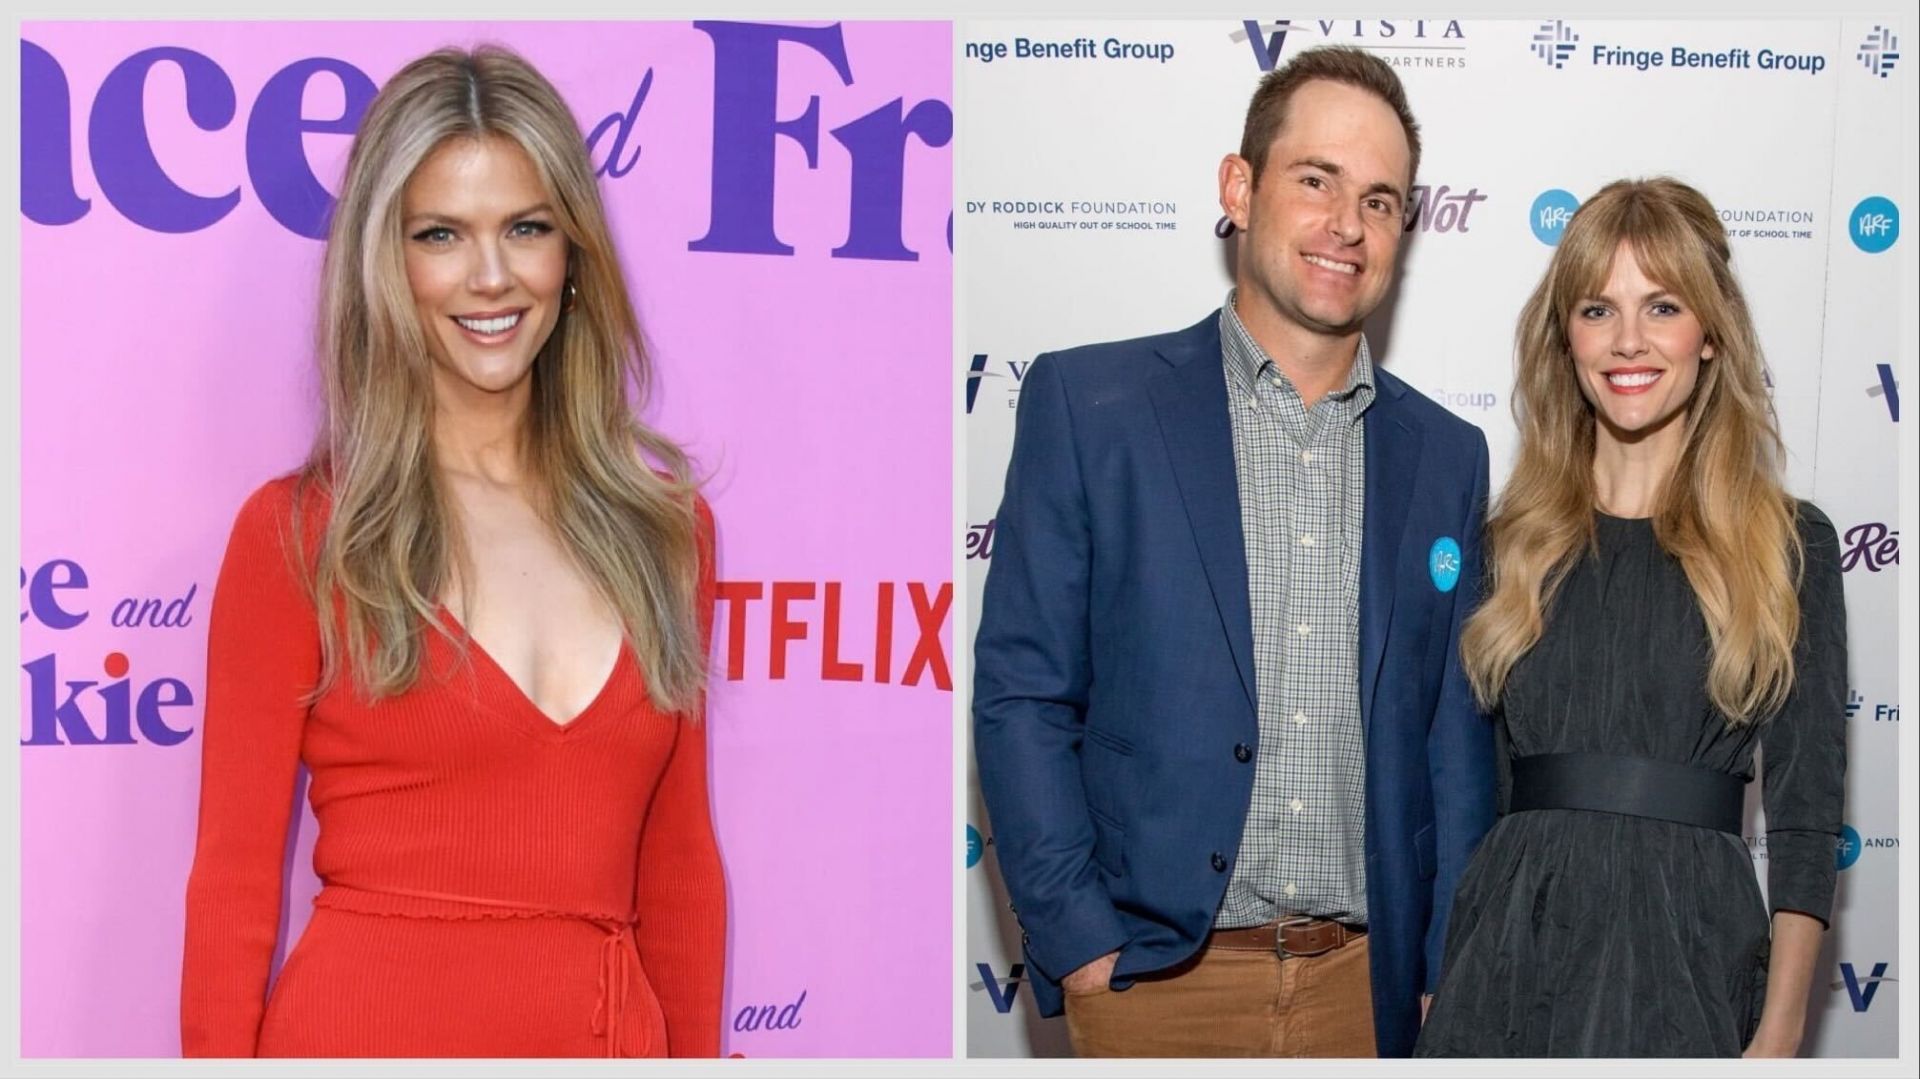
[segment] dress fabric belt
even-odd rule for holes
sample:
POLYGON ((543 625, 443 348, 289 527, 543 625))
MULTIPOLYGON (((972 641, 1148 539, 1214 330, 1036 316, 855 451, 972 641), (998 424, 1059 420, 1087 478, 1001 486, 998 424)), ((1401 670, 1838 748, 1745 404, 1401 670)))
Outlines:
POLYGON ((622 1057, 620 1034, 631 984, 640 966, 635 930, 637 913, 616 914, 571 910, 516 902, 443 893, 392 888, 371 889, 327 883, 314 898, 315 907, 359 913, 438 920, 455 920, 494 917, 562 918, 586 922, 604 931, 599 968, 599 998, 591 1020, 591 1033, 605 1038, 608 1058, 622 1057))
POLYGON ((1510 812, 1555 809, 1587 810, 1656 819, 1740 835, 1744 813, 1744 779, 1739 776, 1699 766, 1640 757, 1589 753, 1562 753, 1512 758, 1510 812))

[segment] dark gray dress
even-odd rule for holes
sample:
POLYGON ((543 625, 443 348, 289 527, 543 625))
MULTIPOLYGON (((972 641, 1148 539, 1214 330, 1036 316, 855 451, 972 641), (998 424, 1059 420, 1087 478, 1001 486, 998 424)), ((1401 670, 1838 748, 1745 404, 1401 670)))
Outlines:
MULTIPOLYGON (((1752 1037, 1764 997, 1771 920, 1745 843, 1732 834, 1654 819, 1576 810, 1537 810, 1504 815, 1484 839, 1460 883, 1449 926, 1442 978, 1416 1055, 1489 1057, 1738 1056, 1752 1037)), ((1633 755, 1706 767, 1751 778, 1756 745, 1760 745, 1770 907, 1829 918, 1834 888, 1845 757, 1846 629, 1837 537, 1824 513, 1802 502, 1799 528, 1807 549, 1794 689, 1782 713, 1763 723, 1729 728, 1705 693, 1709 646, 1705 624, 1680 564, 1657 545, 1650 521, 1597 516, 1598 552, 1573 568, 1549 614, 1542 639, 1514 668, 1503 696, 1502 772, 1506 757, 1575 752, 1633 755)))

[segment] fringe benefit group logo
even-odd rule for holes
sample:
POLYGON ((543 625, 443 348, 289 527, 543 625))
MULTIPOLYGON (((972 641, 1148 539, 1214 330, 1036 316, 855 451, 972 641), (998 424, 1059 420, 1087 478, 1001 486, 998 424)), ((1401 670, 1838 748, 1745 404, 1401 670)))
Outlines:
POLYGON ((1896 38, 1891 29, 1876 24, 1857 51, 1856 57, 1869 72, 1883 79, 1890 76, 1900 56, 1896 38))
POLYGON ((1539 26, 1531 37, 1530 51, 1555 70, 1563 69, 1568 59, 1573 53, 1579 42, 1579 35, 1561 20, 1553 20, 1539 26))
POLYGON ((1529 39, 1528 50, 1552 70, 1560 70, 1584 56, 1587 66, 1596 68, 1629 69, 1639 74, 1658 69, 1717 71, 1755 71, 1817 76, 1828 66, 1827 56, 1818 52, 1776 48, 1771 45, 1758 48, 1730 44, 1709 47, 1664 43, 1649 47, 1638 43, 1623 45, 1610 42, 1583 44, 1581 35, 1562 19, 1540 23, 1529 39))

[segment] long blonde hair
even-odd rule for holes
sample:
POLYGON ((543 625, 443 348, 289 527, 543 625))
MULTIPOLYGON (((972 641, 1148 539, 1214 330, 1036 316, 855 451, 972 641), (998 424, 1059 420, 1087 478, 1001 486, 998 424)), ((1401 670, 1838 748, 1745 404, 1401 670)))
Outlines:
POLYGON ((311 579, 322 632, 322 692, 351 667, 356 683, 374 697, 404 692, 419 676, 426 631, 453 634, 438 616, 438 594, 463 571, 460 539, 431 450, 434 407, 428 346, 407 281, 402 243, 402 191, 422 161, 449 139, 508 139, 528 155, 550 194, 558 229, 568 238, 573 298, 533 363, 526 439, 538 509, 565 548, 618 614, 657 708, 689 713, 704 685, 705 660, 696 607, 699 545, 689 464, 681 449, 635 417, 650 384, 651 369, 578 124, 555 89, 526 61, 499 46, 441 50, 410 62, 386 83, 367 112, 354 140, 325 255, 317 342, 327 416, 299 482, 332 502, 311 579), (641 453, 669 474, 655 473, 641 453))
POLYGON ((1466 623, 1461 643, 1466 671, 1481 705, 1494 706, 1516 661, 1540 640, 1545 612, 1569 569, 1595 544, 1594 412, 1579 388, 1565 328, 1574 306, 1603 288, 1620 242, 1629 244, 1645 276, 1677 295, 1700 321, 1714 355, 1702 364, 1685 422, 1683 447, 1673 472, 1661 485, 1652 523, 1656 539, 1679 562, 1699 602, 1713 649, 1707 684, 1711 702, 1734 724, 1767 716, 1783 703, 1795 677, 1792 653, 1800 622, 1797 589, 1803 555, 1795 519, 1796 505, 1779 480, 1784 452, 1765 383, 1764 363, 1748 307, 1732 271, 1724 226, 1706 197, 1670 177, 1610 183, 1580 207, 1568 224, 1544 277, 1523 309, 1516 334, 1517 370, 1513 406, 1519 429, 1518 461, 1489 522, 1491 594, 1466 623))

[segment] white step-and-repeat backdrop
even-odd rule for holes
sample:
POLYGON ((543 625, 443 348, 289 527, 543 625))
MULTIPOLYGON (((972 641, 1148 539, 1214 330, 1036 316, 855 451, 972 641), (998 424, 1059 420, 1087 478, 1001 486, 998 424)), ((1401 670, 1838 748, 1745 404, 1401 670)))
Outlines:
MULTIPOLYGON (((1415 387, 1487 431, 1497 491, 1516 448, 1509 401, 1513 323, 1577 202, 1614 178, 1670 174, 1701 189, 1722 213, 1770 363, 1775 405, 1790 452, 1789 488, 1823 506, 1843 536, 1851 647, 1848 798, 1837 911, 1815 979, 1807 1055, 1888 1057, 1898 1053, 1897 970, 1899 552, 1897 423, 1915 361, 1898 355, 1899 312, 1914 290, 1897 272, 1903 220, 1901 160, 1912 153, 1914 80, 1908 24, 1870 21, 1623 22, 1577 17, 1542 22, 1344 18, 1160 23, 1130 21, 962 22, 957 244, 968 469, 965 533, 971 611, 978 612, 1023 374, 1039 352, 1183 328, 1221 304, 1230 283, 1234 243, 1218 236, 1217 162, 1238 146, 1246 101, 1262 72, 1315 44, 1366 47, 1399 69, 1426 143, 1404 241, 1402 281, 1367 327, 1376 358, 1415 387)), ((976 784, 968 819, 968 1053, 975 1057, 1067 1054, 1064 1025, 1035 1014, 976 784)), ((1764 883, 1765 824, 1750 806, 1748 840, 1764 883)))

